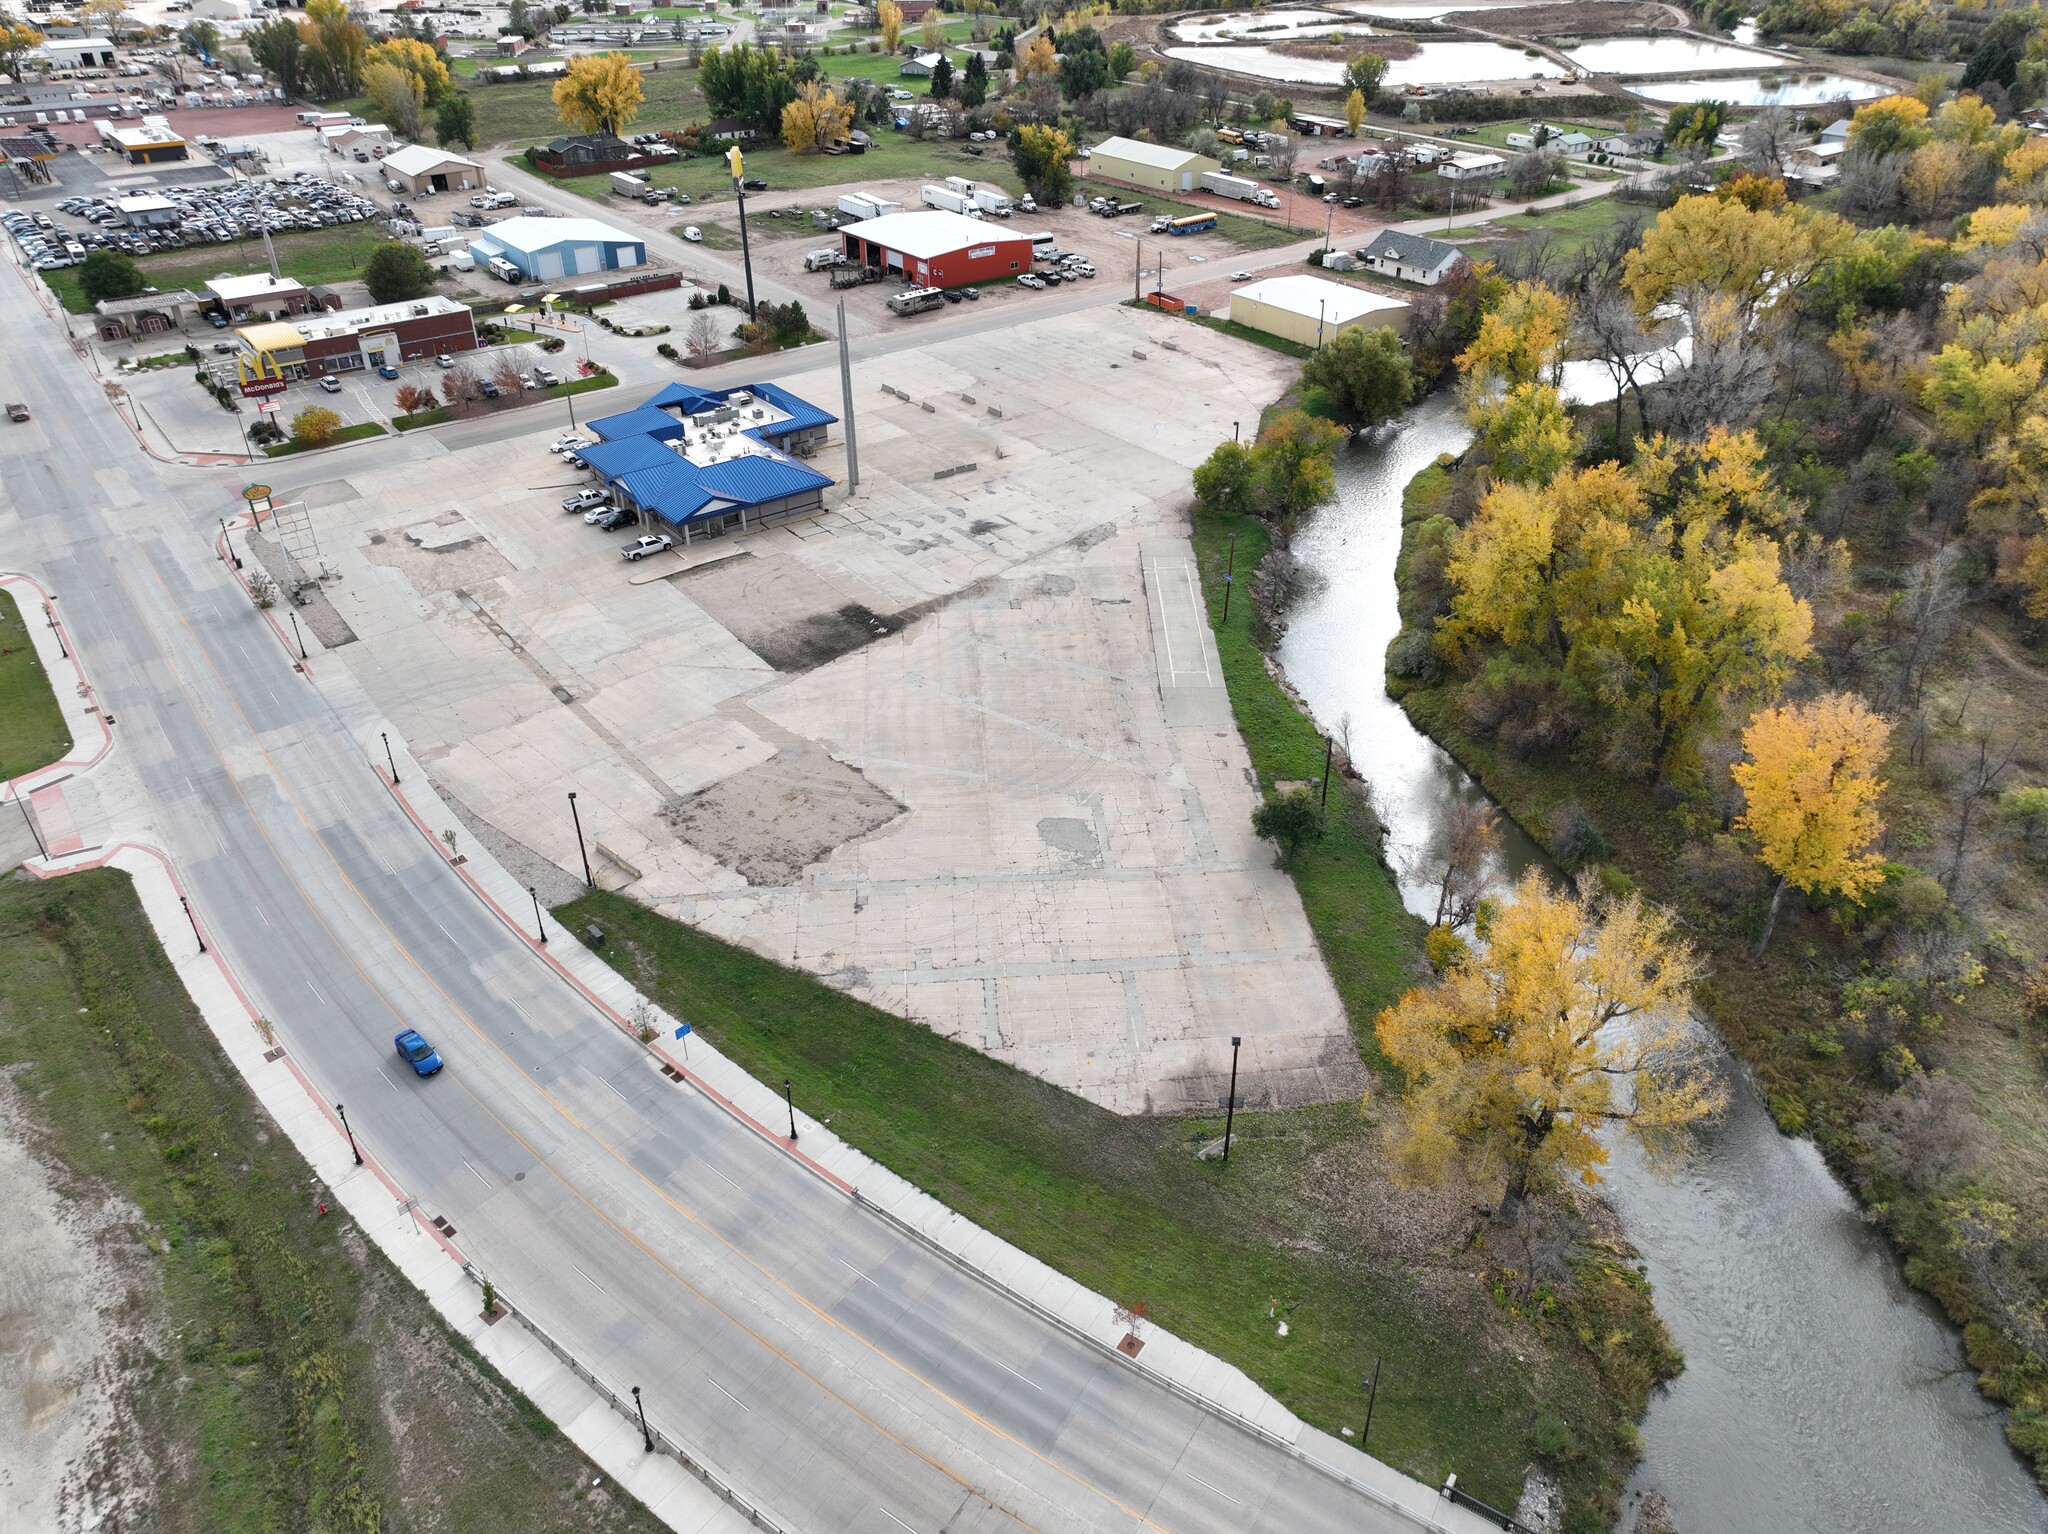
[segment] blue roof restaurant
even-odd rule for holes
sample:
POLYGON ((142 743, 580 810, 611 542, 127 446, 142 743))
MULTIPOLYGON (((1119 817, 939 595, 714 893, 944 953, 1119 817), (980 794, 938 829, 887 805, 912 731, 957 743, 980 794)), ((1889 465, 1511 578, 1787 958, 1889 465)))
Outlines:
POLYGON ((703 390, 671 383, 634 409, 590 421, 587 428, 603 440, 578 453, 618 503, 638 513, 650 526, 666 525, 687 547, 696 539, 748 531, 820 510, 831 478, 797 461, 820 447, 835 416, 772 384, 752 384, 724 390, 703 390))

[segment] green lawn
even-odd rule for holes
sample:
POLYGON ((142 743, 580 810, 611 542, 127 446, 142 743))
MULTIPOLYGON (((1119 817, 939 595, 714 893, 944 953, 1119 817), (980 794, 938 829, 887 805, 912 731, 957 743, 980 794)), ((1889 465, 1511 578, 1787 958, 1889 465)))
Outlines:
MULTIPOLYGON (((516 399, 508 398, 480 413, 486 413, 583 394, 617 386, 617 375, 608 372, 585 378, 571 378, 562 384, 538 390, 524 390, 516 399)), ((395 430, 402 432, 446 423, 456 418, 452 407, 442 406, 413 414, 394 417, 392 423, 395 430)))
POLYGON ((230 1066, 153 937, 126 874, 98 869, 44 884, 20 874, 0 879, 0 1075, 63 1200, 89 1210, 110 1199, 135 1208, 110 1251, 121 1287, 107 1297, 125 1334, 90 1393, 122 1402, 122 1434, 102 1475, 118 1486, 124 1464, 151 1492, 147 1527, 156 1534, 261 1534, 273 1530, 441 1529, 456 1534, 545 1529, 563 1534, 653 1534, 663 1526, 632 1499, 593 1488, 594 1466, 438 1318, 343 1212, 319 1216, 309 1168, 230 1066))
POLYGON ((348 442, 387 434, 384 426, 376 422, 363 422, 341 427, 326 442, 314 443, 289 440, 264 446, 263 453, 270 457, 281 457, 338 445, 348 442))
MULTIPOLYGON (((362 263, 386 236, 370 221, 311 231, 295 231, 272 236, 282 274, 310 285, 339 283, 359 278, 362 263)), ((149 256, 137 260, 146 283, 167 290, 185 287, 199 292, 206 280, 225 274, 246 274, 266 270, 266 257, 260 237, 149 256)), ((69 313, 86 314, 94 308, 79 286, 76 267, 55 269, 42 274, 69 313)))
POLYGON ((1482 259, 1491 251, 1498 251, 1507 243, 1545 236, 1563 250, 1580 250, 1628 219, 1648 222, 1647 212, 1610 196, 1568 206, 1546 210, 1533 215, 1504 212, 1488 228, 1492 233, 1491 239, 1473 239, 1474 229, 1454 230, 1452 240, 1476 259, 1482 259))
POLYGON ((49 680, 39 660, 26 626, 29 621, 43 621, 39 609, 25 616, 11 590, 0 587, 0 779, 11 778, 61 759, 71 743, 49 680))
MULTIPOLYGON (((477 140, 480 147, 544 142, 572 130, 561 121, 552 100, 552 81, 539 80, 496 84, 473 84, 467 87, 475 106, 477 140)), ((644 132, 680 129, 707 116, 695 73, 679 61, 641 72, 645 100, 629 132, 644 132)))
MULTIPOLYGON (((772 191, 862 185, 885 179, 942 179, 948 175, 960 175, 1002 186, 1014 194, 1022 189, 1001 146, 971 146, 955 141, 929 140, 920 143, 892 130, 882 130, 867 153, 859 155, 791 154, 777 145, 746 149, 744 161, 748 177, 761 177, 772 191), (968 147, 985 147, 981 156, 967 154, 968 147)), ((692 197, 694 204, 734 204, 730 177, 722 157, 702 156, 645 172, 651 185, 676 188, 692 197)), ((559 184, 599 202, 610 196, 608 176, 571 178, 559 184)), ((691 209, 676 209, 677 217, 692 222, 691 209)))

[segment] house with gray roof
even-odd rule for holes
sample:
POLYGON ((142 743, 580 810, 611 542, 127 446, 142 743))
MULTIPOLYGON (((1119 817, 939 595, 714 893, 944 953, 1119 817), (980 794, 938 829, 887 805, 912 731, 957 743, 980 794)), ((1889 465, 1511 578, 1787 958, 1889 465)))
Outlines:
POLYGON ((1368 269, 1381 275, 1428 286, 1438 285, 1465 257, 1458 247, 1430 237, 1387 229, 1381 231, 1369 245, 1354 252, 1357 259, 1368 269))

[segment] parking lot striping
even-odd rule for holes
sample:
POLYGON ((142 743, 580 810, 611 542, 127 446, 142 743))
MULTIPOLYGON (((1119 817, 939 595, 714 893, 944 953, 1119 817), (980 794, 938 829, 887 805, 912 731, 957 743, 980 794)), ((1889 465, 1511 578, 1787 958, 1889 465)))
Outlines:
POLYGON ((853 1273, 859 1278, 871 1284, 875 1284, 875 1280, 862 1270, 835 1255, 833 1260, 853 1273))
POLYGON ((487 1189, 491 1187, 491 1183, 478 1172, 475 1167, 463 1159, 462 1163, 469 1172, 487 1189))
POLYGON ((577 1265, 572 1262, 570 1266, 588 1283, 601 1294, 608 1293, 594 1279, 577 1265))
POLYGON ((998 1359, 996 1361, 999 1367, 1033 1388, 1039 1390, 1043 1393, 1043 1387, 1039 1385, 1028 1377, 998 1359))
POLYGON ((707 1381, 721 1394, 725 1396, 744 1411, 750 1412, 751 1408, 715 1380, 707 1376, 707 1381))
POLYGON ((893 1523, 912 1534, 917 1534, 914 1529, 887 1509, 878 1507, 879 1511, 893 1523))
POLYGON ((309 979, 304 982, 315 997, 317 1002, 324 1007, 326 1003, 324 998, 309 979))
POLYGON ((1239 1500, 1210 1483, 1203 1480, 1191 1472, 1183 1471, 1187 1478, 1199 1485, 1236 1505, 1242 1506, 1239 1500))

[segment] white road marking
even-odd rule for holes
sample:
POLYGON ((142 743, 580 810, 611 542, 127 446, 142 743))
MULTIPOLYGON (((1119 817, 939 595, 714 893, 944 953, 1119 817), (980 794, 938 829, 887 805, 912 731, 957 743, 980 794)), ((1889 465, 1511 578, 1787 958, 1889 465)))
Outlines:
POLYGON ((578 1266, 572 1262, 571 1265, 588 1284, 602 1294, 607 1292, 600 1285, 578 1266))
POLYGON ((1187 1478, 1199 1485, 1236 1505, 1242 1505, 1237 1499, 1213 1485, 1192 1474, 1192 1472, 1183 1471, 1187 1478))
POLYGON ((750 1412, 751 1408, 716 1381, 707 1376, 708 1382, 723 1395, 740 1407, 744 1411, 750 1412))
POLYGON ((520 1004, 515 999, 507 998, 507 1003, 525 1019, 531 1022, 530 1016, 520 1004))
POLYGON ((272 925, 269 920, 260 903, 257 907, 259 916, 267 927, 272 925))
POLYGON ((706 1163, 704 1168, 725 1181, 737 1191, 744 1191, 729 1177, 713 1165, 706 1163))
POLYGON ((862 1270, 847 1262, 843 1259, 835 1256, 834 1260, 864 1281, 875 1284, 874 1280, 862 1270))
POLYGON ((877 1507, 882 1513, 900 1528, 904 1529, 911 1534, 917 1534, 914 1529, 887 1509, 877 1507))
POLYGON ((630 1102, 618 1088, 607 1079, 599 1078, 602 1085, 616 1096, 623 1102, 630 1102))
POLYGON ((488 1190, 492 1185, 474 1167, 464 1159, 463 1164, 479 1182, 483 1184, 488 1190))
POLYGON ((395 1083, 390 1079, 381 1066, 377 1068, 377 1072, 384 1081, 386 1085, 394 1091, 398 1090, 395 1083))
POLYGON ((306 980, 305 983, 315 997, 317 1002, 322 1006, 326 1005, 325 999, 317 989, 312 984, 310 980, 306 980))
POLYGON ((1043 1387, 998 1359, 996 1361, 999 1367, 1033 1388, 1043 1392, 1043 1387))
POLYGON ((453 943, 452 935, 436 918, 435 923, 437 927, 450 942, 453 943))

